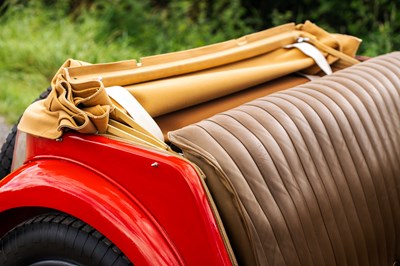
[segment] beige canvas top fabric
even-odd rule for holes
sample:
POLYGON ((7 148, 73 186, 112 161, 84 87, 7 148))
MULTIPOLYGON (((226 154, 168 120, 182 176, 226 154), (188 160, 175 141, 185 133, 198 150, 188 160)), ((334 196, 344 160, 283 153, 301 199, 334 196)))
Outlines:
POLYGON ((27 108, 18 126, 19 130, 38 136, 53 139, 60 137, 65 129, 70 129, 85 133, 107 133, 135 140, 164 149, 168 149, 127 115, 110 100, 104 88, 111 86, 124 86, 142 105, 152 117, 156 117, 236 92, 255 85, 301 70, 309 74, 316 74, 320 71, 313 60, 298 50, 282 48, 286 45, 296 43, 300 36, 319 49, 333 68, 342 68, 359 62, 353 58, 361 40, 350 36, 330 34, 309 21, 301 25, 288 24, 226 42, 185 51, 144 58, 138 63, 134 60, 103 64, 89 64, 74 60, 67 60, 54 77, 51 84, 52 90, 47 99, 35 103, 27 108), (136 129, 127 131, 132 125, 136 129))
POLYGON ((225 226, 239 265, 392 265, 400 256, 400 51, 375 58, 308 83, 260 98, 197 123, 169 133, 171 142, 183 150, 185 157, 198 165, 206 175, 206 181, 225 226))

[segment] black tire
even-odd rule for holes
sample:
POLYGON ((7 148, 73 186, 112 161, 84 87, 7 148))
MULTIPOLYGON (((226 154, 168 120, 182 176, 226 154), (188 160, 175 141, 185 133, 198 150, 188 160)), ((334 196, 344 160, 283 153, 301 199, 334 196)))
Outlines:
POLYGON ((132 265, 129 261, 119 249, 100 233, 90 226, 79 220, 70 216, 59 213, 53 214, 43 214, 19 225, 5 235, 0 241, 1 248, 0 259, 0 265, 15 266, 20 266, 29 265, 33 266, 48 265, 89 265, 112 266, 121 266, 132 265))
MULTIPOLYGON (((10 173, 11 169, 13 155, 16 137, 18 123, 12 127, 12 128, 6 139, 6 140, 1 149, 0 154, 0 180, 2 179, 10 173)), ((48 96, 51 90, 51 87, 49 87, 43 92, 42 92, 38 98, 33 101, 35 102, 44 99, 48 96)))

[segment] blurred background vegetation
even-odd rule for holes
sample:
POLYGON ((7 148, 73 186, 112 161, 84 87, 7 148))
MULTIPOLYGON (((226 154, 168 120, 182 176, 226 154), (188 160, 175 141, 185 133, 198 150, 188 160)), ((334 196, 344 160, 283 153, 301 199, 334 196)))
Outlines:
POLYGON ((288 22, 300 23, 309 19, 329 31, 354 35, 364 39, 359 54, 373 56, 399 49, 400 45, 400 18, 399 1, 381 0, 354 0, 350 1, 332 0, 293 0, 277 1, 267 0, 261 1, 251 0, 64 0, 0 0, 0 115, 5 116, 10 123, 15 122, 26 106, 44 90, 61 64, 69 57, 93 63, 138 58, 145 56, 196 47, 238 37, 242 35, 288 22))

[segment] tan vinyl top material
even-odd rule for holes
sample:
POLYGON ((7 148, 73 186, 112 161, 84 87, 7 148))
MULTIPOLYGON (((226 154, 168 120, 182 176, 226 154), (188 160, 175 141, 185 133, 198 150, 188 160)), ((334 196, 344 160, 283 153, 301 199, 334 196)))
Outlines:
POLYGON ((198 165, 206 175, 206 182, 216 203, 236 256, 240 265, 392 265, 394 261, 400 259, 400 51, 375 58, 297 87, 268 95, 169 134, 171 142, 182 149, 187 158, 198 165))
MULTIPOLYGON (((228 95, 298 71, 303 71, 309 74, 315 74, 320 71, 313 60, 297 49, 288 49, 283 46, 297 42, 299 37, 304 37, 313 45, 321 51, 333 68, 342 68, 358 63, 353 57, 361 40, 350 36, 330 34, 309 21, 303 24, 288 24, 218 44, 185 51, 141 59, 140 64, 133 60, 94 65, 70 59, 63 65, 52 80, 52 90, 47 99, 32 104, 25 112, 19 124, 19 129, 30 134, 53 139, 60 137, 64 131, 70 129, 85 133, 106 133, 147 143, 152 134, 139 129, 139 135, 131 131, 127 132, 123 126, 131 127, 135 122, 120 114, 125 112, 114 105, 107 95, 104 88, 111 86, 125 86, 152 117, 160 116, 228 95), (116 123, 109 121, 115 121, 123 125, 115 129, 116 123), (146 140, 142 138, 144 133, 146 140)), ((164 145, 152 140, 150 144, 166 149, 164 145)), ((134 125, 137 129, 141 125, 134 125)))
POLYGON ((288 75, 244 90, 222 97, 196 105, 187 108, 163 115, 154 118, 156 122, 164 133, 165 140, 169 140, 167 134, 169 132, 200 121, 213 115, 233 108, 260 97, 268 95, 275 92, 302 84, 309 81, 308 79, 297 75, 288 75))

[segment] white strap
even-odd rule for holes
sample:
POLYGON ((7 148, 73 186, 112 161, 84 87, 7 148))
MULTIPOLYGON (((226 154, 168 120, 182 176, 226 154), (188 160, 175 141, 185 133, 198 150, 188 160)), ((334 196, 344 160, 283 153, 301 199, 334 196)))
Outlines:
POLYGON ((163 133, 155 121, 143 107, 134 97, 128 90, 120 86, 114 86, 106 88, 106 91, 109 97, 110 97, 125 109, 130 116, 140 125, 145 129, 152 133, 156 137, 162 141, 164 141, 163 133))
POLYGON ((296 43, 285 46, 285 48, 293 48, 293 47, 298 49, 306 55, 312 58, 315 62, 321 69, 324 73, 328 75, 332 74, 332 71, 330 66, 326 59, 323 55, 317 48, 310 44, 305 42, 299 42, 297 43, 296 43))

